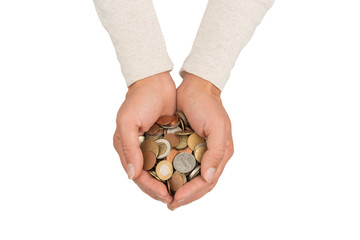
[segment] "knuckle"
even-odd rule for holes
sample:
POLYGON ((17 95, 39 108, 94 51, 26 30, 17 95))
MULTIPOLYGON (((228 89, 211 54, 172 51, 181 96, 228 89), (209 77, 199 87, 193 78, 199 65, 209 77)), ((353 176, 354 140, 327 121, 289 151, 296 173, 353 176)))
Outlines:
POLYGON ((122 148, 122 150, 125 157, 128 161, 129 156, 130 158, 132 154, 133 155, 134 148, 133 147, 126 144, 124 145, 123 143, 122 148))
POLYGON ((224 156, 224 152, 225 153, 223 149, 216 149, 212 151, 211 154, 211 158, 218 162, 222 160, 224 156))

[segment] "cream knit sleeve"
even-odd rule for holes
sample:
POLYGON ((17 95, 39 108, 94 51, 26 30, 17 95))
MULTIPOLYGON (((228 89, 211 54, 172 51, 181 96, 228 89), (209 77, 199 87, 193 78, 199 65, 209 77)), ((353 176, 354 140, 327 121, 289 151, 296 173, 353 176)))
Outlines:
POLYGON ((108 31, 116 51, 117 57, 120 63, 122 72, 128 86, 138 80, 162 72, 173 70, 173 64, 167 53, 164 39, 160 27, 155 11, 152 0, 93 0, 99 17, 104 27, 108 31))
POLYGON ((274 0, 209 0, 206 10, 201 23, 191 51, 179 72, 182 77, 184 72, 191 73, 209 81, 222 90, 230 75, 230 73, 242 48, 245 46, 252 36, 257 26, 261 21, 267 11, 273 4, 274 0))

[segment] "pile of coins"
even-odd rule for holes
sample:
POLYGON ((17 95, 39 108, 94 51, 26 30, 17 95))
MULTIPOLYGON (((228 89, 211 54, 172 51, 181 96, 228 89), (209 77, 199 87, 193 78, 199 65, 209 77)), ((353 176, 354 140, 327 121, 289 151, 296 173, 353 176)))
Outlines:
POLYGON ((207 150, 206 140, 194 132, 191 128, 185 116, 182 112, 177 112, 173 115, 168 115, 160 117, 156 122, 143 136, 139 136, 139 141, 144 160, 143 169, 148 171, 154 178, 164 183, 167 187, 170 194, 174 194, 181 186, 195 177, 200 173, 201 161, 204 154, 207 150))

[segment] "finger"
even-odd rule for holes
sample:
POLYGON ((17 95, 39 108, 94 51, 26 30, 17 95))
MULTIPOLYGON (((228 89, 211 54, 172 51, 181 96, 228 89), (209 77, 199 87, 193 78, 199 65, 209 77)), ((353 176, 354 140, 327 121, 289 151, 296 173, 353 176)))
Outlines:
POLYGON ((163 199, 164 202, 169 203, 173 200, 172 196, 169 194, 165 185, 152 177, 148 172, 143 170, 137 179, 134 180, 135 183, 141 188, 141 187, 154 194, 160 198, 163 199))
POLYGON ((216 182, 215 176, 217 173, 219 166, 223 159, 225 154, 226 142, 226 134, 225 127, 211 127, 209 133, 206 133, 207 137, 207 145, 208 149, 205 153, 201 162, 201 175, 206 182, 211 183, 216 182))
POLYGON ((140 184, 137 184, 140 189, 146 194, 152 198, 156 200, 158 200, 166 204, 170 203, 166 201, 165 200, 165 199, 159 195, 158 195, 150 190, 144 186, 140 184))
POLYGON ((143 163, 143 156, 139 146, 139 141, 138 139, 141 123, 137 122, 133 119, 129 119, 128 115, 124 115, 119 117, 118 117, 116 134, 115 138, 120 142, 120 146, 118 146, 119 150, 117 150, 123 154, 119 154, 123 164, 124 168, 128 175, 129 179, 135 179, 139 176, 142 169, 143 163))
POLYGON ((215 177, 216 179, 215 183, 211 184, 208 183, 198 176, 182 187, 175 193, 174 199, 172 203, 168 205, 169 209, 173 210, 178 207, 192 202, 200 198, 214 188, 228 161, 231 157, 233 153, 233 142, 231 137, 230 137, 226 148, 225 155, 223 160, 219 166, 217 174, 215 177))
POLYGON ((202 178, 199 176, 197 177, 196 177, 177 190, 174 196, 174 201, 179 202, 180 200, 180 202, 192 196, 203 189, 204 189, 211 185, 211 184, 207 182, 202 178))
MULTIPOLYGON (((215 187, 216 183, 216 182, 213 183, 209 185, 206 185, 206 187, 197 192, 193 195, 190 197, 182 199, 177 201, 172 201, 169 205, 168 203, 168 207, 170 210, 174 210, 177 208, 190 203, 199 199, 209 192, 215 187)), ((199 176, 192 180, 195 180, 196 178, 201 179, 201 177, 199 176)))

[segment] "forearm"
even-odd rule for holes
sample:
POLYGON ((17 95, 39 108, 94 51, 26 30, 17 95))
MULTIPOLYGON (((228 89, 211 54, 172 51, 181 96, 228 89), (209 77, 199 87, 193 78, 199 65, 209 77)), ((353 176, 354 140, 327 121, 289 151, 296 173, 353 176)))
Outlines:
POLYGON ((209 0, 206 10, 199 29, 190 54, 185 61, 180 71, 180 75, 183 76, 184 72, 188 72, 198 76, 209 81, 222 90, 230 75, 232 69, 241 50, 245 46, 252 36, 257 26, 261 21, 267 11, 273 4, 274 0, 209 0))
POLYGON ((108 32, 110 36, 116 51, 118 60, 119 60, 124 77, 128 86, 136 81, 155 74, 172 70, 174 66, 167 53, 165 42, 159 24, 152 1, 150 0, 93 0, 99 17, 103 25, 108 32))

